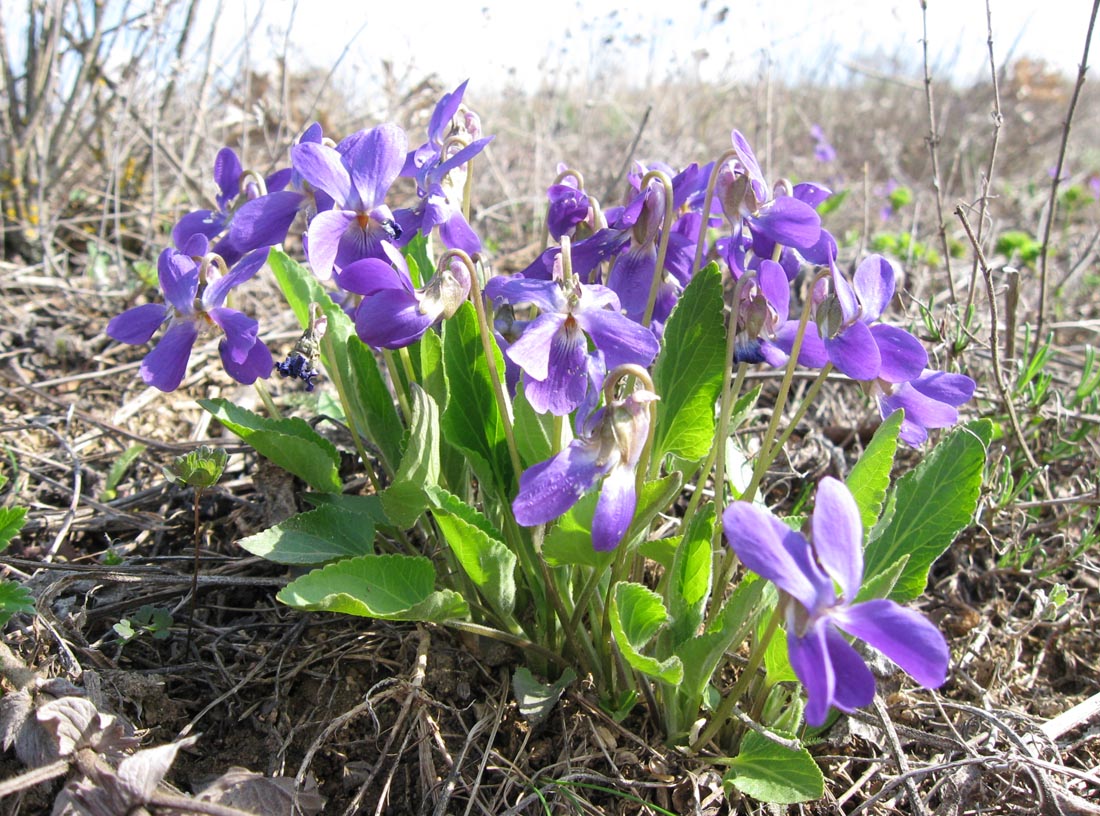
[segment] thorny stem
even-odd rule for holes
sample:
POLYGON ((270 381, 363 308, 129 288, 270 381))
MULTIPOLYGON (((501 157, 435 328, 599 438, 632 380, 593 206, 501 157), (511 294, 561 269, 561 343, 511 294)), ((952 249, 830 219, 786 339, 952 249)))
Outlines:
POLYGON ((942 246, 946 274, 952 303, 957 303, 958 299, 952 274, 950 249, 947 236, 947 228, 943 210, 943 201, 938 152, 939 138, 937 131, 933 93, 933 87, 928 54, 927 0, 920 0, 922 15, 922 38, 925 91, 929 122, 929 134, 927 139, 930 151, 932 178, 932 185, 934 189, 938 222, 938 230, 942 246))
MULTIPOLYGON (((987 44, 993 94, 993 130, 988 164, 981 185, 981 193, 979 201, 977 240, 982 242, 985 223, 985 218, 989 202, 989 191, 991 187, 999 142, 1000 132, 1004 121, 1000 103, 998 73, 993 48, 991 0, 986 0, 987 34, 987 44)), ((973 305, 977 284, 978 263, 976 256, 970 278, 966 306, 962 314, 967 315, 973 305)))
POLYGON ((959 218, 975 252, 976 258, 985 280, 990 311, 990 350, 995 384, 1008 415, 1015 436, 1030 466, 1038 476, 1048 498, 1051 494, 1041 467, 1034 457, 1024 435, 1016 413, 1014 402, 1008 391, 1000 359, 998 332, 998 318, 997 302, 991 270, 964 211, 963 206, 959 205, 955 210, 955 215, 959 218))
POLYGON ((642 325, 648 328, 651 322, 659 290, 665 274, 664 268, 674 215, 674 193, 671 180, 665 172, 657 170, 646 173, 642 180, 641 185, 643 192, 647 191, 650 180, 658 180, 664 188, 664 216, 658 246, 654 275, 642 321, 642 325))
POLYGON ((1048 260, 1050 241, 1057 199, 1057 194, 1065 161, 1071 125, 1082 87, 1084 85, 1091 42, 1100 5, 1100 0, 1094 0, 1085 39, 1084 49, 1069 107, 1062 131, 1062 138, 1054 174, 1052 179, 1040 252, 1040 285, 1037 324, 1035 335, 1035 347, 1032 351, 1037 350, 1041 342, 1045 318, 1048 283, 1048 260))
POLYGON ((783 616, 782 607, 782 599, 774 609, 766 625, 765 631, 755 645, 745 666, 733 687, 724 697, 707 725, 695 742, 690 747, 690 753, 696 753, 712 739, 729 719, 734 709, 750 683, 755 677, 758 669, 763 661, 765 654, 783 616))

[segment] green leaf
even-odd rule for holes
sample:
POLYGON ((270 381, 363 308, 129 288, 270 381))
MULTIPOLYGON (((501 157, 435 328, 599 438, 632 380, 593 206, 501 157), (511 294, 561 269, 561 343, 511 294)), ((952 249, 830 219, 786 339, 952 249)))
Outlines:
POLYGON ((676 650, 685 667, 685 675, 680 691, 696 701, 696 708, 706 687, 726 652, 740 643, 746 638, 759 613, 766 582, 754 577, 747 577, 741 581, 716 618, 715 623, 708 631, 681 644, 676 650))
POLYGON ((303 330, 309 325, 311 303, 318 303, 327 319, 327 329, 322 345, 322 355, 326 372, 340 393, 347 398, 352 415, 348 418, 362 434, 374 442, 380 451, 388 469, 391 473, 400 459, 400 445, 404 430, 390 394, 372 352, 359 340, 349 317, 342 308, 333 302, 326 290, 309 270, 279 250, 271 249, 267 262, 303 330))
POLYGON ((177 456, 165 468, 166 472, 180 484, 199 489, 209 488, 220 480, 228 460, 228 452, 223 448, 204 445, 188 453, 177 456))
POLYGON ((0 627, 4 626, 16 613, 23 613, 33 615, 35 611, 33 595, 27 588, 13 581, 0 580, 0 627))
POLYGON ((947 437, 915 468, 899 479, 888 502, 894 510, 888 522, 875 528, 865 552, 865 574, 874 576, 886 571, 901 558, 908 556, 908 560, 889 598, 900 601, 912 600, 924 591, 929 569, 971 519, 979 497, 988 444, 992 439, 993 425, 987 420, 979 420, 958 428, 947 437))
POLYGON ((276 595, 279 601, 299 609, 314 611, 328 611, 378 619, 439 622, 468 616, 468 606, 461 596, 450 590, 435 591, 435 570, 427 558, 416 556, 392 555, 367 555, 341 561, 313 571, 287 585, 276 595))
POLYGON ((550 413, 539 414, 534 411, 527 399, 523 390, 519 388, 513 402, 514 418, 514 431, 517 448, 524 465, 528 467, 551 458, 554 453, 553 436, 554 419, 550 413))
POLYGON ((27 507, 10 507, 8 508, 0 508, 0 552, 6 549, 14 537, 18 535, 24 525, 27 512, 27 507))
POLYGON ((338 471, 340 460, 335 446, 320 435, 301 418, 272 419, 260 416, 223 399, 197 401, 201 406, 259 453, 286 470, 300 477, 313 489, 324 492, 341 492, 342 486, 338 471))
POLYGON ((821 798, 824 794, 824 779, 820 768, 806 749, 792 750, 750 730, 743 737, 738 755, 730 761, 730 768, 723 778, 723 782, 762 802, 784 805, 806 802, 821 798))
POLYGON ((900 408, 891 414, 879 427, 859 460, 852 469, 846 481, 859 509, 864 531, 870 531, 878 520, 884 504, 897 447, 899 434, 904 413, 900 408))
POLYGON ((456 558, 469 578, 495 610, 506 616, 511 616, 515 606, 515 572, 517 557, 501 540, 501 536, 484 516, 457 497, 440 488, 434 488, 427 491, 432 503, 435 521, 456 558))
MULTIPOLYGON (((593 491, 580 499, 576 505, 560 518, 550 530, 543 545, 543 557, 552 567, 570 564, 588 566, 600 570, 605 569, 614 558, 614 553, 597 552, 593 549, 591 535, 592 521, 599 495, 598 491, 593 491)), ((657 513, 665 509, 680 490, 682 476, 678 471, 659 479, 645 483, 640 494, 634 518, 624 538, 624 543, 628 542, 647 526, 657 513)))
POLYGON ((349 398, 352 402, 360 431, 377 446, 391 473, 401 458, 405 428, 397 412, 392 396, 380 371, 374 352, 353 334, 345 342, 343 356, 348 374, 349 398))
POLYGON ((412 527, 428 503, 424 488, 436 485, 439 479, 440 467, 439 442, 439 411, 434 399, 414 382, 410 389, 412 400, 409 435, 400 466, 394 478, 394 483, 382 493, 381 497, 387 516, 401 528, 412 527))
POLYGON ((260 533, 246 537, 237 543, 253 555, 281 564, 317 564, 337 559, 373 553, 374 521, 370 516, 345 510, 333 505, 325 505, 313 510, 298 514, 260 533))
POLYGON ((674 471, 659 479, 645 482, 642 487, 638 500, 634 518, 624 540, 628 541, 639 531, 647 527, 658 514, 667 510, 670 505, 680 492, 682 484, 682 472, 674 471))
MULTIPOLYGON (((770 686, 782 682, 793 682, 798 680, 790 663, 788 644, 788 636, 782 628, 778 628, 770 640, 765 650, 764 663, 765 668, 766 684, 770 686)), ((765 625, 765 621, 761 621, 761 628, 765 625)))
POLYGON ((662 661, 642 654, 641 650, 667 622, 668 614, 660 597, 643 585, 629 582, 618 582, 613 589, 610 610, 610 620, 613 636, 627 663, 638 671, 672 685, 678 684, 683 680, 684 668, 679 658, 674 656, 662 661))
POLYGON ((416 288, 421 288, 434 274, 434 264, 428 252, 428 237, 419 232, 403 247, 402 251, 410 267, 410 276, 416 288), (414 265, 416 270, 414 275, 413 269, 414 265))
POLYGON ((363 515, 376 525, 393 527, 393 524, 386 515, 379 496, 375 495, 356 495, 325 493, 306 493, 302 497, 312 505, 316 507, 331 506, 350 513, 363 515))
POLYGON ((909 559, 908 555, 904 555, 885 570, 872 577, 865 579, 854 601, 858 603, 872 599, 889 597, 905 569, 909 559))
POLYGON ((513 692, 516 698, 520 714, 533 728, 543 722, 550 714, 566 687, 576 679, 576 672, 571 668, 567 668, 555 683, 547 685, 538 682, 526 667, 518 667, 513 675, 513 692))
POLYGON ((114 500, 117 496, 117 488, 126 472, 136 459, 145 451, 147 446, 139 443, 130 446, 120 454, 111 466, 106 477, 104 487, 100 495, 100 500, 106 502, 114 500))
POLYGON ((712 577, 712 564, 711 541, 714 532, 715 514, 713 504, 709 503, 695 513, 676 551, 668 577, 669 585, 667 594, 672 622, 670 629, 670 640, 673 648, 693 636, 702 622, 706 604, 710 596, 712 577))
MULTIPOLYGON (((484 489, 492 487, 499 496, 510 496, 514 478, 505 438, 503 422, 495 399, 486 358, 480 338, 475 311, 471 303, 467 302, 443 326, 443 360, 450 396, 442 418, 442 431, 448 442, 463 451, 467 456, 484 489)), ((493 351, 497 372, 504 372, 503 359, 494 341, 493 351)))
POLYGON ((665 327, 661 352, 656 361, 653 376, 656 391, 661 398, 658 403, 653 453, 659 458, 671 452, 693 461, 702 460, 714 442, 715 426, 715 402, 720 391, 725 364, 725 335, 721 275, 716 264, 712 263, 694 275, 672 312, 665 327))
POLYGON ((677 551, 683 536, 671 536, 662 538, 648 539, 641 542, 638 548, 638 554, 645 558, 655 561, 667 570, 670 570, 677 551))
POLYGON ((425 390, 434 398, 441 411, 446 409, 447 397, 446 382, 443 369, 442 346, 442 340, 439 334, 434 331, 427 331, 417 343, 420 366, 420 381, 425 390))
POLYGON ((553 567, 567 565, 578 565, 590 567, 599 571, 607 568, 614 559, 614 552, 599 552, 593 548, 591 534, 592 519, 598 499, 598 492, 592 492, 578 500, 577 504, 561 517, 549 531, 543 543, 542 556, 548 565, 553 567))

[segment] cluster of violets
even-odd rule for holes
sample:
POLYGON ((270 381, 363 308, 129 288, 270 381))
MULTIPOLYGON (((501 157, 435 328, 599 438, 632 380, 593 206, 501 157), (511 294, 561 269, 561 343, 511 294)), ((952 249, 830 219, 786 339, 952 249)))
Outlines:
MULTIPOLYGON (((905 330, 879 321, 895 295, 897 270, 881 255, 865 258, 850 277, 837 262, 837 242, 822 225, 816 208, 832 194, 819 183, 767 182, 748 141, 735 129, 730 149, 719 162, 682 168, 635 164, 625 200, 605 209, 584 188, 579 174, 564 167, 548 190, 547 231, 554 241, 528 268, 516 275, 492 277, 484 287, 513 395, 520 389, 536 412, 573 417, 573 439, 557 455, 524 471, 512 506, 516 520, 526 527, 552 522, 593 489, 601 489, 592 529, 594 548, 608 551, 620 545, 636 509, 636 473, 650 430, 650 404, 660 397, 647 386, 617 397, 619 381, 649 383, 644 371, 657 357, 665 322, 700 262, 717 261, 729 274, 736 363, 785 365, 798 347, 798 364, 819 370, 829 366, 863 385, 885 416, 903 408, 902 440, 919 446, 930 430, 957 423, 957 408, 972 396, 975 383, 966 376, 932 370, 923 344, 905 330), (811 318, 803 329, 791 314, 792 288, 806 273, 815 275, 809 290, 811 318)), ((184 215, 157 263, 165 303, 136 306, 110 321, 106 333, 123 343, 146 344, 162 325, 166 330, 140 366, 144 382, 167 392, 181 385, 194 343, 207 333, 221 333, 220 352, 227 373, 244 384, 278 373, 301 379, 310 390, 317 375, 311 349, 300 346, 278 365, 259 336, 257 321, 226 305, 232 290, 253 277, 296 222, 304 221, 304 251, 315 277, 330 283, 365 343, 379 350, 410 346, 468 299, 476 268, 461 261, 461 253, 479 260, 482 243, 464 213, 469 162, 489 144, 478 117, 463 104, 465 82, 438 102, 424 143, 411 151, 404 130, 388 123, 333 141, 313 124, 290 150, 290 167, 265 177, 243 169, 233 150, 221 150, 214 166, 218 208, 184 215), (423 287, 415 288, 401 249, 418 234, 452 251, 423 287), (391 187, 401 176, 416 181, 412 205, 391 210, 391 187)), ((746 565, 778 586, 787 600, 791 664, 809 692, 808 722, 821 723, 830 704, 845 710, 866 704, 874 690, 871 674, 838 629, 871 642, 927 686, 942 683, 948 655, 942 637, 923 618, 886 601, 852 603, 862 581, 861 530, 854 502, 841 482, 824 480, 812 522, 812 542, 759 507, 736 501, 723 516, 727 539, 746 565)), ((827 160, 824 134, 814 133, 820 159, 827 160)))

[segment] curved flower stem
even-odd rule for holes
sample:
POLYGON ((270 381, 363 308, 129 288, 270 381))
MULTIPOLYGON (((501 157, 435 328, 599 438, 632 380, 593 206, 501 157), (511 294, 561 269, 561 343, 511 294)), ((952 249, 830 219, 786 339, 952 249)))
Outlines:
POLYGON ((257 379, 254 384, 254 388, 269 414, 272 418, 279 419, 283 418, 282 412, 275 404, 265 384, 261 379, 257 379))
POLYGON ((647 190, 650 180, 657 180, 663 185, 665 197, 664 206, 664 215, 660 238, 658 242, 655 270, 646 306, 642 320, 642 325, 648 328, 651 322, 660 285, 664 278, 664 268, 674 215, 674 192, 671 180, 667 174, 662 171, 656 170, 646 173, 642 180, 641 185, 642 190, 647 190))
POLYGON ((722 166, 728 161, 738 155, 733 149, 727 149, 714 164, 708 182, 702 212, 703 216, 697 241, 695 254, 691 268, 693 274, 700 268, 711 209, 713 202, 715 186, 722 166))
POLYGON ((440 268, 452 258, 456 258, 466 266, 470 277, 470 295, 477 317, 479 332, 494 395, 500 415, 511 462, 517 481, 522 470, 522 466, 515 440, 512 419, 512 408, 504 392, 501 376, 497 368, 496 357, 499 352, 492 336, 488 321, 478 273, 473 261, 463 250, 451 249, 443 253, 439 262, 440 268))
POLYGON ((407 346, 403 346, 397 351, 400 358, 407 382, 412 383, 416 381, 415 372, 407 346))
MULTIPOLYGON (((732 376, 733 360, 738 326, 739 304, 745 287, 755 280, 755 275, 745 275, 735 284, 727 331, 723 383, 718 427, 715 440, 700 476, 700 482, 690 501, 682 523, 684 530, 701 502, 703 486, 713 466, 715 474, 713 482, 714 486, 716 516, 720 521, 725 505, 725 449, 729 433, 729 424, 735 399, 733 395, 740 392, 747 374, 747 363, 739 364, 736 379, 732 376)), ((723 598, 723 591, 712 592, 706 617, 708 626, 720 609, 723 598)), ((728 578, 714 586, 723 588, 728 578)), ((730 571, 728 564, 722 572, 730 571)))
POLYGON ((824 271, 816 275, 804 303, 798 328, 779 390, 771 419, 762 442, 758 459, 750 482, 742 498, 750 502, 755 496, 765 473, 772 460, 770 455, 783 412, 790 390, 802 345, 809 321, 813 297, 813 288, 817 281, 829 275, 829 271, 824 271))
POLYGON ((691 753, 696 753, 711 740, 729 719, 735 707, 753 679, 764 658, 768 646, 777 629, 782 617, 782 602, 775 607, 768 621, 764 632, 752 651, 745 667, 733 687, 724 697, 706 727, 689 749, 691 753))
POLYGON ((787 427, 777 441, 769 455, 769 460, 774 461, 792 434, 797 425, 805 414, 826 381, 828 376, 833 370, 832 362, 826 364, 811 385, 787 427))
MULTIPOLYGON (((490 330, 477 270, 472 259, 463 250, 453 249, 444 253, 439 261, 440 267, 454 257, 466 266, 470 277, 470 294, 477 317, 479 332, 494 395, 500 415, 514 475, 517 482, 522 471, 522 465, 515 439, 512 421, 512 408, 506 396, 496 362, 497 349, 490 330)), ((569 630, 569 618, 556 587, 541 556, 535 549, 532 541, 520 531, 511 513, 506 513, 506 526, 511 534, 512 546, 522 564, 539 615, 545 614, 545 605, 548 600, 565 628, 565 637, 570 638, 575 630, 569 630)), ((546 626, 543 630, 549 634, 550 627, 546 626)), ((584 652, 580 649, 576 649, 579 656, 584 652)))
MULTIPOLYGON (((774 441, 790 389, 802 344, 809 321, 813 287, 817 281, 828 275, 828 270, 816 275, 804 304, 798 329, 769 424, 762 442, 751 480, 741 498, 745 501, 752 501, 768 468, 781 449, 781 445, 775 445, 774 441)), ((715 587, 724 587, 731 579, 739 561, 731 548, 725 555, 724 563, 715 587)), ((721 592, 716 592, 708 612, 707 621, 708 625, 718 612, 721 592)), ((789 436, 789 432, 785 432, 783 443, 789 436)))
MULTIPOLYGON (((544 558, 536 557, 546 589, 546 596, 554 607, 554 611, 561 624, 563 635, 572 652, 581 665, 582 671, 594 674, 600 670, 598 657, 588 632, 576 625, 574 618, 566 608, 557 582, 544 558)), ((546 526, 540 525, 533 534, 536 554, 541 553, 541 546, 546 526)), ((552 642, 552 630, 548 625, 543 633, 547 642, 552 642)))
POLYGON ((382 349, 382 355, 394 389, 406 426, 412 422, 412 416, 407 393, 408 386, 402 378, 390 349, 382 349))
POLYGON ((563 235, 561 239, 560 252, 563 285, 570 289, 574 284, 574 275, 572 267, 571 244, 571 238, 567 235, 563 235))

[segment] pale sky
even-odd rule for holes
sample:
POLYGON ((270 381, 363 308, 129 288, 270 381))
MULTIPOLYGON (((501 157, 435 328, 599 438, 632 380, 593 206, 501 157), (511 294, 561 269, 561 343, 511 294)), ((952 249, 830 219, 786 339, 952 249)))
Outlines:
MULTIPOLYGON (((344 75, 375 76, 382 59, 392 60, 399 69, 411 67, 412 78, 434 71, 446 85, 470 77, 478 88, 514 83, 530 89, 546 79, 596 82, 607 73, 627 71, 640 82, 662 79, 671 70, 698 72, 705 78, 719 81, 751 78, 770 59, 773 71, 786 78, 841 82, 849 75, 849 64, 867 65, 876 52, 881 60, 899 56, 914 68, 920 66, 922 26, 919 0, 704 0, 680 5, 682 11, 674 18, 668 0, 526 2, 490 0, 423 0, 419 2, 323 0, 224 0, 218 30, 219 48, 239 48, 242 33, 250 29, 251 59, 261 61, 273 49, 281 51, 287 41, 289 56, 327 68, 338 61, 344 75)), ((995 56, 1000 63, 1009 55, 1039 57, 1072 76, 1081 57, 1091 4, 1086 0, 991 0, 995 56)), ((986 0, 928 0, 929 53, 938 74, 967 82, 987 76, 986 0)))

